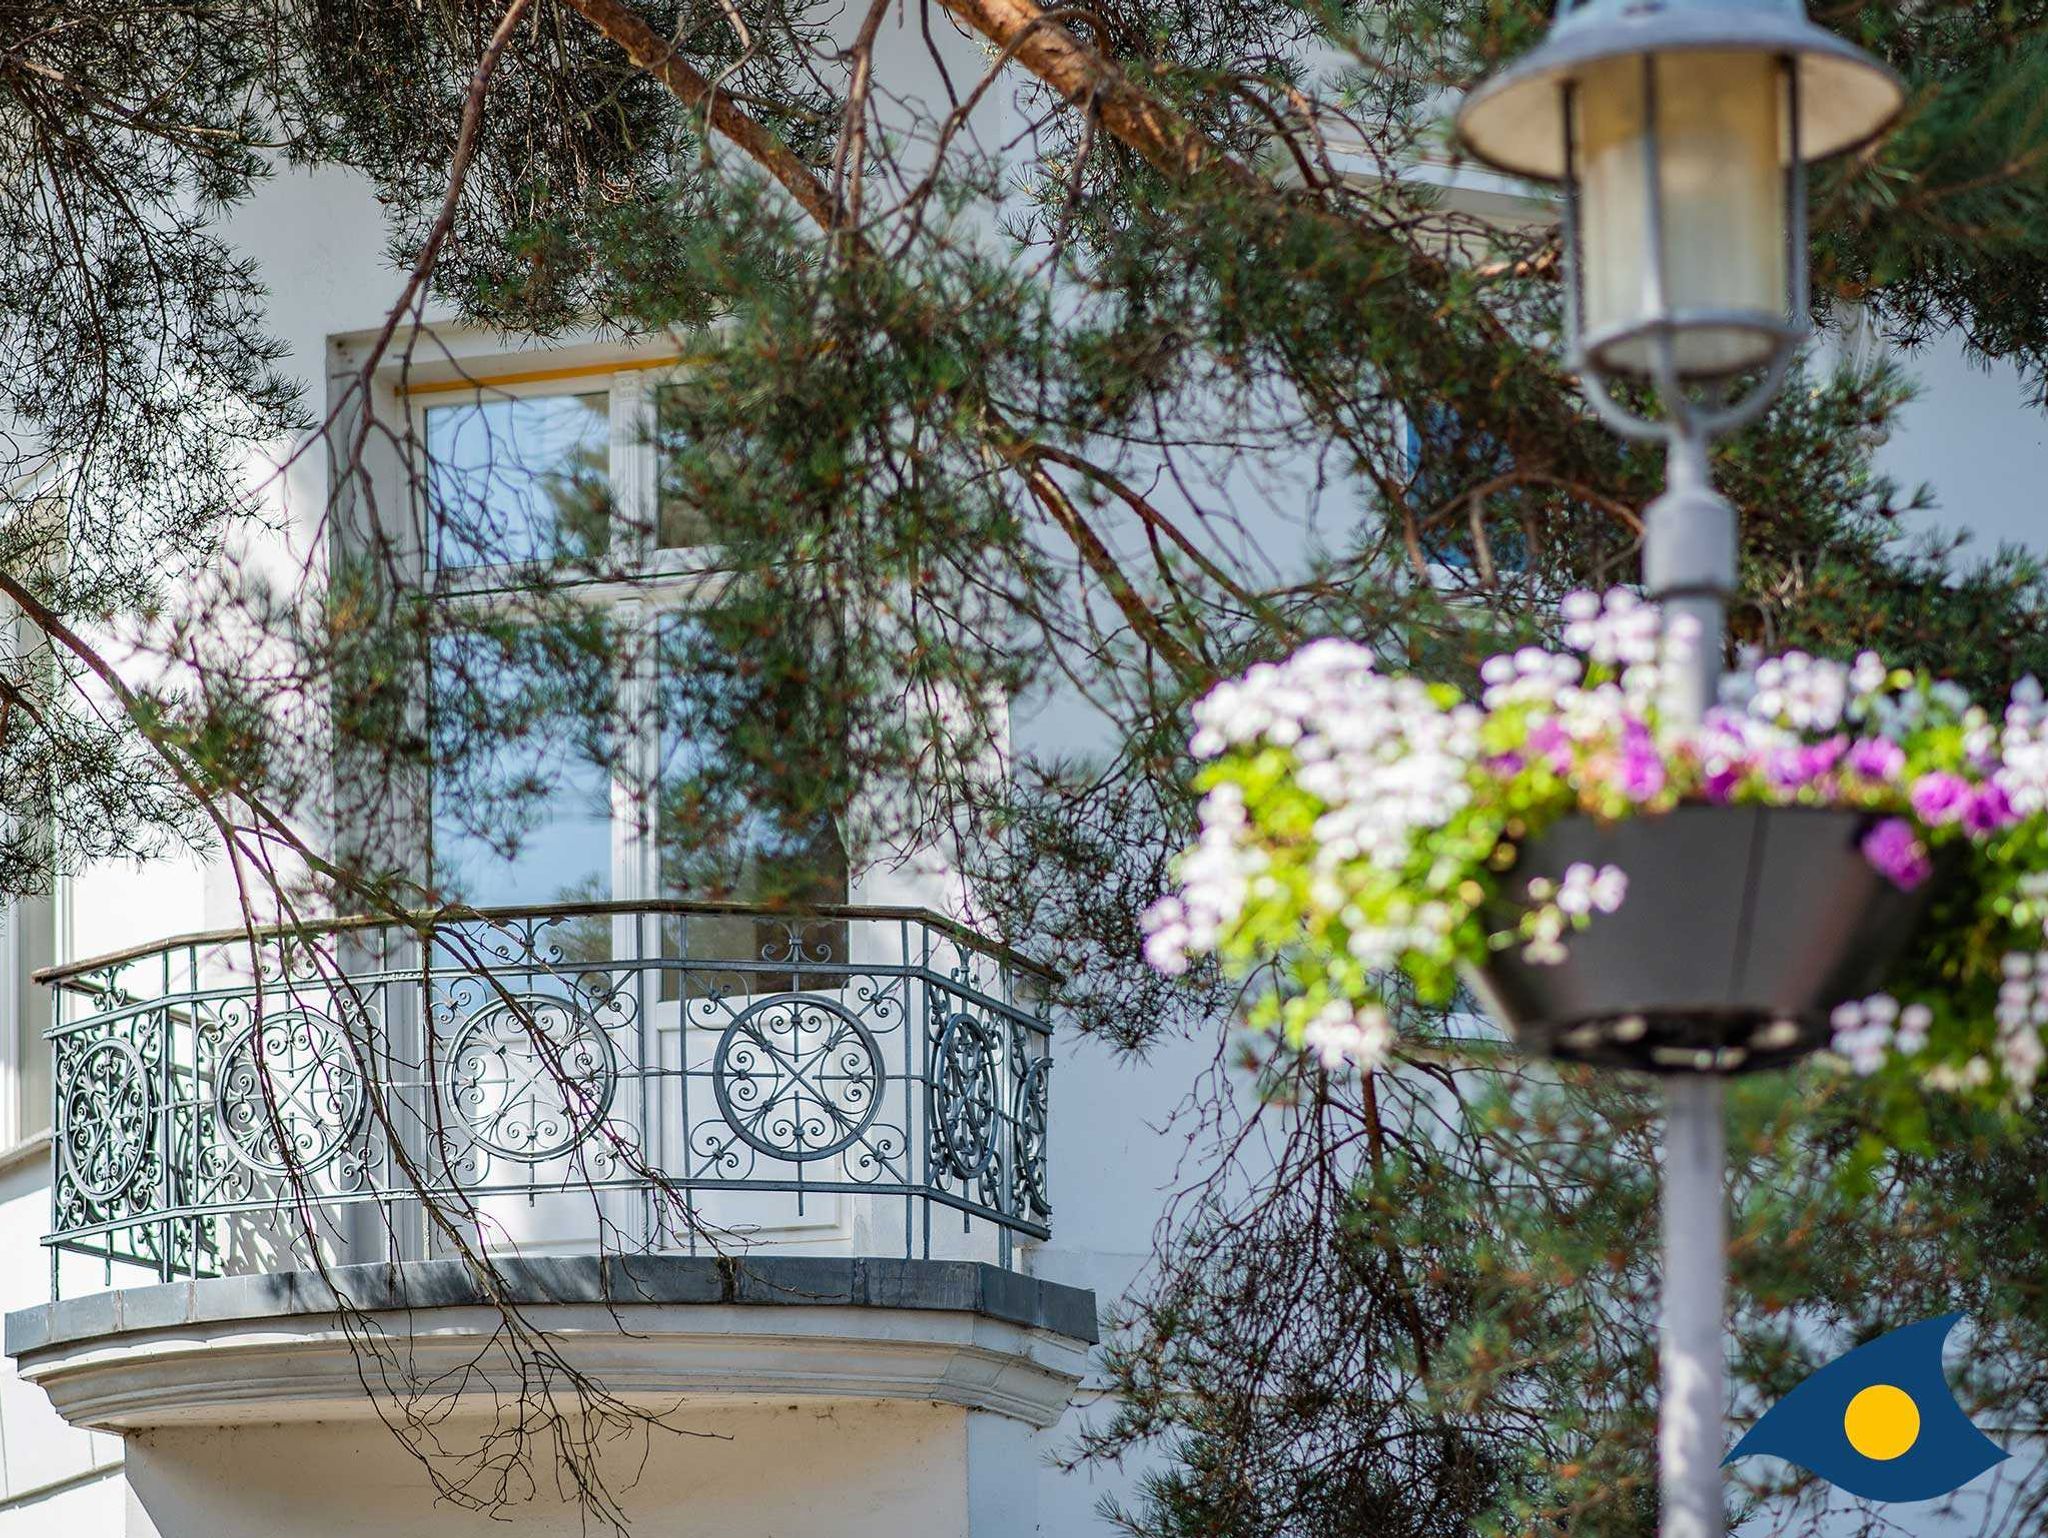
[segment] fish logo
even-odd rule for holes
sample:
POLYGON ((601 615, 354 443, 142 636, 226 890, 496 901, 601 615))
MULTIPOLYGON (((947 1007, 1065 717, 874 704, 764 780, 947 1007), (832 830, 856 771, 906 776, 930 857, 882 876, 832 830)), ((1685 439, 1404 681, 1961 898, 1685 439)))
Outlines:
POLYGON ((1767 1411, 1722 1463, 1762 1453, 1795 1463, 1852 1495, 1879 1502, 1915 1502, 1947 1495, 2010 1455, 1979 1431, 1957 1404, 1941 1370, 1943 1342, 1963 1315, 1952 1313, 1888 1332, 1814 1371, 1767 1411))

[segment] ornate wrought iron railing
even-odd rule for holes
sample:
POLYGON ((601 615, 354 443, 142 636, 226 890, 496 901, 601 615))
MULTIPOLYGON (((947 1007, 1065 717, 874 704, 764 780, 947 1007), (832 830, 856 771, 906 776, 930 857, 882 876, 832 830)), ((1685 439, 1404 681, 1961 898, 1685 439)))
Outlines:
POLYGON ((1047 1238, 1046 1141, 1051 1038, 1040 1001, 1043 977, 1021 959, 928 912, 846 907, 793 916, 722 906, 650 902, 482 911, 403 924, 365 921, 186 937, 45 973, 55 992, 52 1294, 111 1282, 301 1268, 315 1245, 332 1261, 407 1259, 457 1252, 739 1251, 764 1244, 801 1252, 962 1256, 1012 1263, 1014 1240, 1047 1238))

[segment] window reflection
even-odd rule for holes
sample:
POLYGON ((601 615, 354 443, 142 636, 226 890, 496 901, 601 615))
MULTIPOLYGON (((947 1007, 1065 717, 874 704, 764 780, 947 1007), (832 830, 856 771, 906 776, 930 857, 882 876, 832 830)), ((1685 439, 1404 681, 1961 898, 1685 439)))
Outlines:
POLYGON ((520 563, 592 560, 608 550, 611 518, 609 397, 599 393, 468 400, 429 408, 425 414, 428 493, 435 564, 444 569, 520 563))
MULTIPOLYGON (((556 906, 639 894, 612 889, 614 828, 652 840, 644 895, 754 911, 698 912, 663 919, 663 955, 697 964, 689 991, 757 994, 834 986, 849 953, 846 920, 816 917, 816 909, 847 901, 848 860, 838 820, 821 790, 816 805, 757 806, 761 771, 725 750, 751 733, 715 665, 706 667, 703 631, 687 614, 642 618, 593 594, 587 634, 578 620, 517 624, 474 595, 442 588, 444 633, 434 643, 431 686, 435 761, 428 874, 440 898, 481 906, 556 906), (651 645, 653 698, 621 718, 613 674, 624 646, 651 645)), ((613 518, 609 395, 598 393, 456 401, 424 411, 436 564, 444 570, 592 558, 606 552, 613 518)), ((657 543, 670 547, 705 543, 709 531, 664 484, 657 543)), ((588 914, 569 923, 560 937, 569 956, 601 961, 610 952, 610 919, 588 914)), ((681 978, 664 973, 664 997, 678 996, 681 978)), ((630 659, 619 676, 640 674, 630 659)))
MULTIPOLYGON (((656 807, 662 896, 759 906, 764 914, 696 914, 670 929, 667 953, 684 959, 781 963, 737 980, 746 992, 780 992, 805 985, 804 968, 843 965, 847 956, 846 921, 809 917, 818 907, 847 901, 848 861, 838 820, 828 806, 769 811, 749 804, 746 767, 721 757, 719 747, 731 725, 709 677, 684 673, 689 658, 702 655, 701 631, 684 615, 663 621, 657 654, 663 679, 656 807)), ((830 979, 811 977, 810 987, 830 979)))
POLYGON ((533 656, 538 639, 504 628, 450 633, 434 643, 433 726, 437 771, 432 810, 432 883, 442 897, 485 907, 603 900, 611 895, 611 774, 603 734, 610 711, 590 708, 589 687, 603 689, 602 681, 584 678, 583 705, 550 708, 546 686, 537 681, 533 656))

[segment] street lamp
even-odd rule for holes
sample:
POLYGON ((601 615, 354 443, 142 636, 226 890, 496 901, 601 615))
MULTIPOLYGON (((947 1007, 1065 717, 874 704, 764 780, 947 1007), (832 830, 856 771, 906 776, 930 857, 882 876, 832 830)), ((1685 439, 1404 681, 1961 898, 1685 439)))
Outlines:
MULTIPOLYGON (((1623 435, 1667 444, 1667 490, 1645 510, 1644 581, 1672 625, 1690 619, 1698 642, 1673 652, 1663 714, 1677 725, 1697 721, 1713 700, 1738 551, 1735 513, 1709 482, 1707 444, 1760 413, 1775 393, 1807 329, 1805 165, 1865 143, 1897 114, 1904 90, 1890 69, 1807 19, 1801 0, 1565 0, 1543 44, 1469 94, 1458 115, 1458 134, 1472 155, 1514 175, 1562 184, 1568 354, 1600 416, 1623 435), (1622 380, 1650 386, 1659 414, 1641 417, 1624 408, 1611 387, 1622 380)), ((1721 1079, 1707 1071, 1666 1077, 1659 1447, 1663 1538, 1721 1538, 1726 1524, 1721 1484, 1725 1235, 1721 1079)))
POLYGON ((1904 99, 1899 80, 1887 67, 1807 20, 1798 0, 1567 0, 1543 45, 1473 91, 1459 112, 1459 135, 1472 154, 1508 172, 1563 186, 1569 358, 1601 416, 1625 436, 1665 440, 1671 458, 1667 492, 1646 511, 1645 578, 1670 615, 1690 615, 1707 643, 1691 672, 1675 680, 1666 707, 1682 721, 1710 704, 1726 598, 1735 576, 1735 517, 1707 481, 1706 444, 1764 409, 1807 330, 1805 165, 1861 144, 1884 127, 1904 99), (1652 421, 1622 409, 1609 386, 1622 378, 1653 385, 1662 416, 1652 421))

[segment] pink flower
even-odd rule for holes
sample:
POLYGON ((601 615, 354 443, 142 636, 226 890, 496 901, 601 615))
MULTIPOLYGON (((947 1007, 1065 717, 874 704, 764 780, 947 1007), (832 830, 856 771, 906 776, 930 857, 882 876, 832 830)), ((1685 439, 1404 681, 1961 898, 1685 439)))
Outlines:
POLYGON ((1983 837, 2013 825, 2019 818, 2005 790, 1995 782, 1977 786, 1962 814, 1962 821, 1966 830, 1974 836, 1983 837))
POLYGON ((1702 791, 1708 802, 1723 806, 1729 802, 1742 778, 1741 768, 1731 766, 1721 768, 1708 774, 1702 783, 1702 791))
POLYGON ((1912 788, 1908 799, 1914 811, 1928 826, 1940 826, 1957 821, 1962 815, 1971 798, 1971 787, 1962 777, 1950 772, 1936 770, 1923 775, 1912 788))
POLYGON ((1862 852, 1873 867, 1901 890, 1911 891, 1921 885, 1932 875, 1933 866, 1925 848, 1916 837, 1910 825, 1903 818, 1889 818, 1880 822, 1866 834, 1861 843, 1862 852))
POLYGON ((1904 770, 1906 758, 1904 751, 1897 743, 1881 738, 1864 738, 1853 744, 1847 752, 1847 764, 1852 772, 1864 779, 1883 782, 1894 780, 1904 770))
POLYGON ((1571 768, 1572 756, 1570 740, 1562 725, 1553 719, 1546 719, 1532 726, 1526 743, 1529 753, 1547 758, 1554 772, 1560 775, 1566 774, 1571 768))
POLYGON ((1642 723, 1631 720, 1625 730, 1620 771, 1621 790, 1632 802, 1641 803, 1652 799, 1664 789, 1667 773, 1649 731, 1642 723))
POLYGON ((1844 753, 1846 745, 1845 738, 1835 737, 1820 743, 1782 750, 1771 754, 1767 773, 1774 787, 1783 792, 1795 791, 1812 784, 1833 769, 1844 753))

